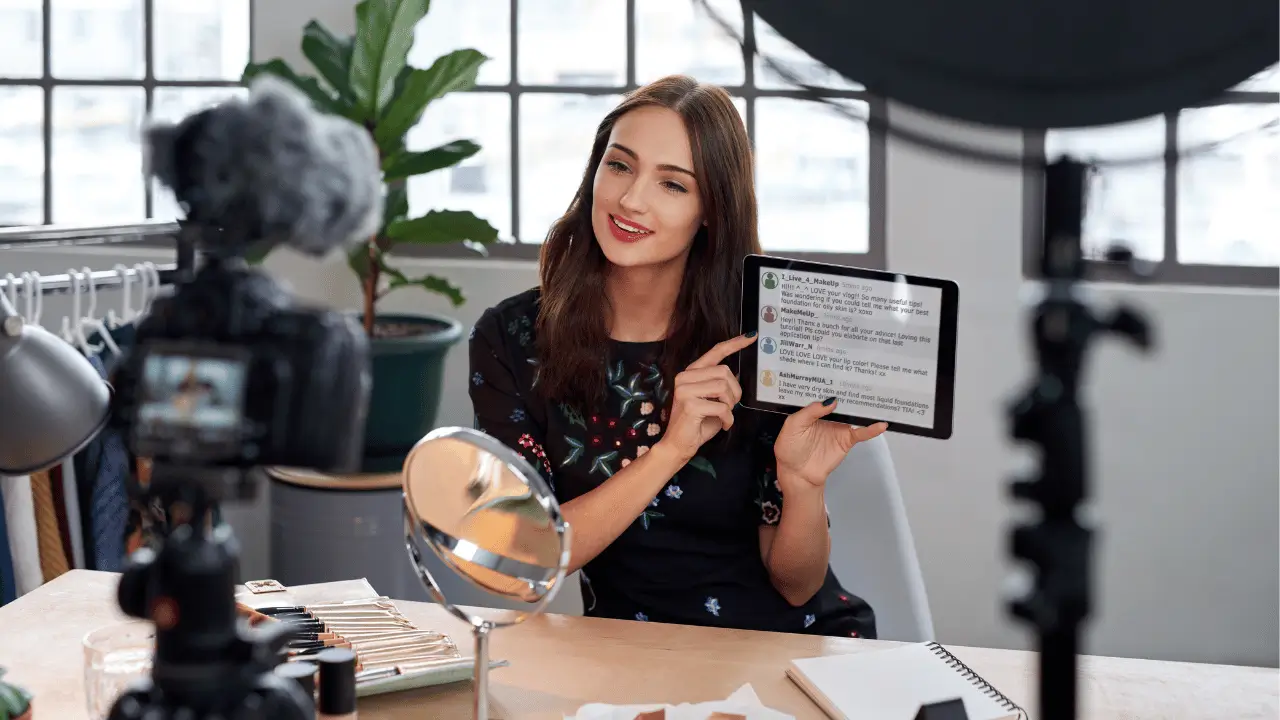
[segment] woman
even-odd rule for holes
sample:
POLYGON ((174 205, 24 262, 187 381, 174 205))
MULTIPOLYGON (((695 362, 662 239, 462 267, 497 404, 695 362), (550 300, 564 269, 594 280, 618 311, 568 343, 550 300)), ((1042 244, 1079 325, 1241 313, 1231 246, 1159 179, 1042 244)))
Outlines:
POLYGON ((550 482, 573 529, 570 571, 582 569, 584 608, 588 615, 689 624, 874 637, 874 616, 865 602, 842 590, 828 566, 830 544, 823 495, 825 479, 855 444, 883 433, 884 425, 858 429, 820 420, 835 409, 835 398, 814 403, 781 422, 737 407, 742 391, 733 371, 735 353, 751 347, 755 337, 738 336, 741 264, 745 255, 759 252, 751 153, 742 120, 724 90, 675 75, 636 90, 602 120, 584 177, 568 210, 552 227, 541 251, 539 288, 511 297, 484 313, 472 332, 470 392, 479 428, 524 453, 550 482))

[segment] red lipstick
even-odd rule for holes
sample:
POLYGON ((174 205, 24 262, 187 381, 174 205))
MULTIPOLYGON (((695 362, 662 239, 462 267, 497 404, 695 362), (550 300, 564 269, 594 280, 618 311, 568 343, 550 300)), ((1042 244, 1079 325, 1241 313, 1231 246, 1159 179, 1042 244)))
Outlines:
POLYGON ((632 221, 609 214, 608 221, 611 234, 619 241, 629 243, 637 241, 653 233, 650 229, 632 221))

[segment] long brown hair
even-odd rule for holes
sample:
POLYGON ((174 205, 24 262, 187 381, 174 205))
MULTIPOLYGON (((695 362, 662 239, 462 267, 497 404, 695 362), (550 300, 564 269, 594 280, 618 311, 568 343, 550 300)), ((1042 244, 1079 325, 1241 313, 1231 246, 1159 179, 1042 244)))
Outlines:
POLYGON ((689 135, 705 225, 699 228, 692 243, 672 321, 658 357, 658 366, 668 380, 716 343, 739 333, 742 260, 746 254, 760 253, 752 152, 743 122, 729 95, 720 87, 699 83, 688 76, 672 75, 635 90, 600 122, 580 186, 566 212, 552 225, 540 253, 540 308, 537 321, 538 391, 545 398, 596 411, 605 398, 609 340, 609 301, 605 287, 610 265, 596 241, 592 225, 593 181, 617 119, 636 108, 661 105, 680 115, 689 135))

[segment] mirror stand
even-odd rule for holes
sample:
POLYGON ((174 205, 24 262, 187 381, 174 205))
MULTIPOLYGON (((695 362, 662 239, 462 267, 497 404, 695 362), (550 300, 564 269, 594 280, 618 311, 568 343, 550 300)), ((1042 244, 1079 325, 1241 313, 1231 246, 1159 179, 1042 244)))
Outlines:
POLYGON ((484 433, 467 428, 450 427, 432 431, 416 445, 405 460, 403 486, 406 549, 418 577, 435 601, 471 627, 474 640, 473 719, 489 720, 490 636, 495 629, 514 625, 542 612, 558 591, 570 563, 570 529, 548 484, 518 453, 484 433), (426 545, 446 567, 478 588, 493 595, 518 600, 523 608, 502 619, 482 616, 447 599, 423 557, 422 545, 426 545))

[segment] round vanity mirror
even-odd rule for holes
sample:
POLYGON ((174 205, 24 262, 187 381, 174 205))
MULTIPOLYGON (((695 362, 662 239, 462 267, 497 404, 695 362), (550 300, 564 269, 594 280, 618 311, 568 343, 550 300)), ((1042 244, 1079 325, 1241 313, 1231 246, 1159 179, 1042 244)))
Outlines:
POLYGON ((418 575, 433 598, 455 615, 471 625, 475 638, 475 720, 487 720, 489 654, 488 637, 492 629, 516 624, 542 611, 557 593, 569 564, 570 530, 547 483, 518 453, 480 431, 457 427, 435 429, 416 444, 404 462, 403 485, 407 548, 418 575), (452 571, 488 593, 521 601, 520 610, 483 617, 451 603, 423 560, 424 544, 452 571))

